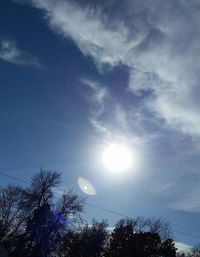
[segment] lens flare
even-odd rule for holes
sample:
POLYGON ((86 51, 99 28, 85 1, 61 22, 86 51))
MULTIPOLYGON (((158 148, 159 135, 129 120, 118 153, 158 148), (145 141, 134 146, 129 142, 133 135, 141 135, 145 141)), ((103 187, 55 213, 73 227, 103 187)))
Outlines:
POLYGON ((87 180, 81 177, 78 178, 78 183, 79 187, 85 194, 90 195, 95 195, 96 193, 96 191, 93 185, 87 180))

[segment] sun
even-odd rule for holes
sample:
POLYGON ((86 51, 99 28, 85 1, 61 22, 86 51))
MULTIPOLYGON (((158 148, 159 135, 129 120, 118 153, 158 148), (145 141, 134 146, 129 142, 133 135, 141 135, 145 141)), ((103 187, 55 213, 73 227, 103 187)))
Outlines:
POLYGON ((124 171, 128 169, 132 166, 132 154, 131 152, 126 146, 118 144, 111 144, 104 150, 102 158, 104 166, 109 170, 113 172, 120 172, 124 171))

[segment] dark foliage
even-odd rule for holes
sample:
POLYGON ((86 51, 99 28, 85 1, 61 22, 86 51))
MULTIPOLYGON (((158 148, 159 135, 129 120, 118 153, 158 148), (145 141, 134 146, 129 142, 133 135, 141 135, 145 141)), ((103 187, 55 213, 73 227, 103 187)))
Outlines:
POLYGON ((18 235, 23 229, 26 218, 25 212, 21 206, 22 199, 21 188, 17 186, 9 185, 8 187, 0 189, 0 245, 4 246, 8 248, 11 247, 13 240, 15 240, 16 235, 18 235))
POLYGON ((137 228, 137 220, 129 220, 127 221, 121 221, 111 234, 110 239, 109 245, 105 253, 105 257, 122 257, 120 256, 133 257, 176 257, 176 249, 173 242, 170 238, 162 240, 158 232, 145 231, 140 229, 137 233, 134 228, 137 228))
POLYGON ((71 230, 66 233, 60 246, 59 252, 59 256, 62 257, 100 257, 104 249, 104 248, 108 233, 107 232, 107 226, 108 226, 105 221, 99 223, 95 221, 94 220, 92 225, 85 225, 80 227, 73 230, 71 230))
POLYGON ((64 236, 66 229, 73 224, 73 218, 78 216, 83 209, 84 200, 79 198, 78 196, 71 191, 62 194, 59 198, 55 200, 54 193, 54 188, 59 185, 60 179, 60 174, 56 172, 46 171, 41 171, 34 176, 31 181, 30 187, 25 189, 17 187, 11 186, 1 190, 0 201, 0 239, 1 244, 9 249, 13 256, 26 257, 48 257, 53 256, 59 244, 64 236))

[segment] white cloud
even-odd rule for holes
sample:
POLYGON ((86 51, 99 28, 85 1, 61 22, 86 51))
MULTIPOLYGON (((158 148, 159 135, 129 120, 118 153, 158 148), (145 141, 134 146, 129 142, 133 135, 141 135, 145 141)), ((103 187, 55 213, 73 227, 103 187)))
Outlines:
POLYGON ((192 247, 193 246, 180 242, 175 242, 175 246, 178 250, 178 252, 185 252, 186 250, 186 252, 190 250, 192 247))
POLYGON ((90 105, 90 116, 89 118, 91 123, 98 133, 102 135, 105 141, 117 141, 125 143, 126 141, 130 143, 138 144, 145 141, 144 137, 142 138, 144 134, 139 118, 142 119, 142 114, 137 112, 133 109, 128 111, 126 109, 122 104, 118 103, 117 99, 114 98, 111 91, 108 87, 90 79, 83 78, 79 81, 89 89, 85 95, 87 101, 90 105), (142 135, 138 136, 134 131, 132 131, 133 126, 137 127, 138 132, 142 132, 142 135), (127 116, 128 112, 131 117, 130 120, 127 116), (132 124, 132 120, 134 120, 135 124, 132 124))
POLYGON ((36 7, 41 8, 47 11, 46 16, 48 20, 50 25, 55 31, 73 39, 80 49, 85 55, 89 55, 93 57, 97 63, 101 64, 104 63, 108 63, 114 66, 118 64, 121 60, 124 54, 122 50, 122 46, 124 43, 127 44, 126 39, 128 30, 120 23, 117 31, 113 31, 107 27, 106 22, 106 18, 107 17, 103 18, 100 11, 93 10, 89 8, 82 9, 81 7, 73 2, 65 1, 57 1, 55 4, 55 1, 47 0, 42 1, 32 0, 36 7))
MULTIPOLYGON (((100 67, 104 64, 108 64, 113 67, 121 63, 130 67, 130 79, 129 86, 132 92, 140 94, 145 90, 149 90, 153 92, 153 96, 148 100, 147 105, 154 113, 165 120, 168 125, 183 132, 193 135, 200 135, 200 114, 199 116, 200 105, 198 101, 195 101, 196 94, 199 93, 199 80, 198 71, 200 67, 199 49, 200 29, 199 31, 200 20, 199 9, 195 7, 199 3, 195 1, 166 1, 163 5, 158 1, 125 1, 124 4, 125 8, 124 16, 128 15, 130 27, 123 18, 111 20, 108 14, 104 13, 100 8, 82 7, 73 1, 32 0, 33 5, 44 10, 49 24, 56 32, 72 39, 84 54, 92 57, 97 65, 100 67), (132 13, 132 17, 130 17, 130 9, 132 13)), ((111 1, 111 7, 116 6, 111 1)))
POLYGON ((109 90, 105 87, 95 81, 89 79, 83 78, 79 81, 84 85, 87 86, 91 91, 90 90, 89 95, 87 91, 86 97, 87 101, 92 104, 91 111, 91 115, 89 118, 91 123, 96 130, 98 132, 103 135, 107 138, 111 138, 111 133, 110 129, 107 124, 102 121, 101 120, 101 116, 105 111, 105 104, 106 102, 109 98, 109 90))
POLYGON ((14 64, 26 66, 40 66, 39 61, 35 58, 23 52, 18 48, 14 42, 9 40, 4 39, 0 41, 0 59, 1 59, 7 62, 14 64))
POLYGON ((108 89, 105 87, 104 87, 95 81, 90 80, 85 78, 83 78, 79 81, 85 85, 89 87, 93 91, 92 94, 92 98, 90 98, 90 100, 96 102, 100 105, 104 105, 103 104, 106 98, 108 98, 108 89))

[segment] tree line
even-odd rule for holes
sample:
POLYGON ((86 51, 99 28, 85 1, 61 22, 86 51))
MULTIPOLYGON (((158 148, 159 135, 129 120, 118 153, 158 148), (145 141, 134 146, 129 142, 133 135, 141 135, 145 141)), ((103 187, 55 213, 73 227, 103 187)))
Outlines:
POLYGON ((177 257, 200 257, 200 252, 198 246, 187 253, 178 253, 174 242, 169 224, 163 220, 154 218, 148 219, 140 217, 129 220, 120 220, 112 230, 105 220, 98 222, 94 220, 91 224, 84 223, 81 217, 86 200, 80 197, 72 191, 66 191, 59 195, 55 194, 55 190, 59 185, 61 181, 61 174, 57 172, 47 171, 41 170, 32 177, 30 184, 27 188, 15 185, 10 185, 0 189, 0 246, 8 250, 11 257, 177 257))

